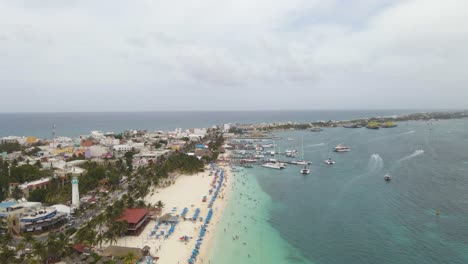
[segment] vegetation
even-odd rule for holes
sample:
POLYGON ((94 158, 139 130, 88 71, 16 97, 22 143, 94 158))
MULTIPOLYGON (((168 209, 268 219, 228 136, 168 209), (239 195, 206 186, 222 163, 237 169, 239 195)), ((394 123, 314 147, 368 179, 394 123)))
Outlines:
POLYGON ((396 127, 397 125, 397 124, 391 121, 389 121, 385 122, 382 126, 382 127, 387 128, 396 127))
POLYGON ((22 149, 21 145, 17 142, 12 143, 2 142, 4 143, 0 143, 0 153, 5 152, 9 153, 8 154, 16 151, 20 151, 22 149))
POLYGON ((374 121, 370 121, 372 122, 368 122, 366 127, 370 129, 378 129, 380 128, 380 124, 374 121))

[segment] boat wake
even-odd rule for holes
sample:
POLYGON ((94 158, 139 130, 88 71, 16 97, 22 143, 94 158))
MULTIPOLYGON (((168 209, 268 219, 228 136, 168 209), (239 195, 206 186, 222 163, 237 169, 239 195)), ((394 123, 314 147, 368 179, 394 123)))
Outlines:
POLYGON ((369 160, 368 167, 368 173, 371 173, 379 171, 383 168, 384 163, 382 158, 381 158, 379 154, 372 154, 369 160))
POLYGON ((423 154, 424 152, 424 150, 417 150, 415 151, 410 155, 404 157, 397 161, 400 162, 405 161, 411 159, 415 157, 423 154))
POLYGON ((325 143, 320 143, 318 144, 314 144, 305 146, 308 148, 312 147, 321 146, 325 145, 325 143))
POLYGON ((410 131, 405 132, 398 134, 396 135, 398 136, 405 135, 414 133, 416 131, 412 130, 410 131))

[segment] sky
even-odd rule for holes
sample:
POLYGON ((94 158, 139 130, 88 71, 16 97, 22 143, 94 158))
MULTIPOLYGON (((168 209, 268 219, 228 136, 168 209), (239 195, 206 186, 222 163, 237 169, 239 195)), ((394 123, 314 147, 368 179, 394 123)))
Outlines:
POLYGON ((117 0, 40 0, 0 0, 0 112, 150 111, 195 110, 344 109, 405 109, 468 108, 468 0, 175 0, 168 1, 148 0, 127 1, 117 0))

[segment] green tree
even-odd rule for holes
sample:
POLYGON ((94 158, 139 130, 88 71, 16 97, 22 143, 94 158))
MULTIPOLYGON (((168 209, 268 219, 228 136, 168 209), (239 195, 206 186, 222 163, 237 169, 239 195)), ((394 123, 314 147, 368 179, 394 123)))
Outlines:
POLYGON ((127 264, 133 264, 137 263, 138 259, 138 258, 135 254, 134 252, 128 252, 126 256, 124 258, 124 263, 127 264))

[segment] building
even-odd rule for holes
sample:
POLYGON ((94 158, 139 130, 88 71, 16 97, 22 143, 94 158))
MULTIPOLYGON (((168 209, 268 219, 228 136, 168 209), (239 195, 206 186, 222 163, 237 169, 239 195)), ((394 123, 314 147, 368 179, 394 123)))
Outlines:
POLYGON ((18 234, 25 232, 49 230, 62 225, 67 220, 67 214, 64 212, 60 212, 54 207, 43 207, 40 202, 22 202, 18 203, 14 202, 2 202, 0 205, 0 211, 1 227, 13 233, 18 234))
POLYGON ((147 209, 141 208, 134 208, 132 209, 126 209, 122 215, 117 221, 126 221, 128 222, 127 233, 129 235, 137 235, 141 233, 141 232, 149 221, 149 212, 147 209))
POLYGON ((113 146, 113 150, 119 152, 127 152, 132 150, 132 147, 130 145, 126 145, 127 144, 123 145, 117 145, 113 146))
POLYGON ((48 176, 47 178, 43 178, 35 181, 30 182, 26 182, 22 184, 11 183, 10 186, 18 185, 18 187, 22 190, 24 197, 28 197, 30 192, 37 189, 41 188, 45 188, 48 186, 50 179, 48 176))

